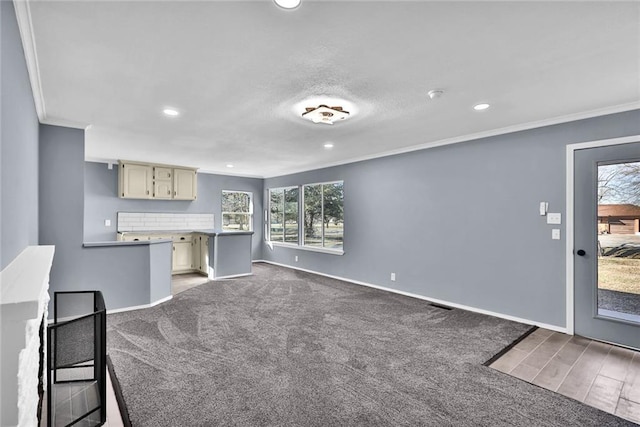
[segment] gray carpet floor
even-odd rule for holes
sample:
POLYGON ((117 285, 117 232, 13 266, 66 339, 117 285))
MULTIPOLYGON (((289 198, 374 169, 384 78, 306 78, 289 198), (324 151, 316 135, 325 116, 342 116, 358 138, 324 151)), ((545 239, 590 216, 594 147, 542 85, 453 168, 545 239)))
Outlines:
POLYGON ((254 276, 205 284, 176 295, 173 300, 150 309, 108 315, 108 350, 133 426, 600 426, 634 425, 626 421, 482 365, 531 327, 461 310, 445 310, 416 299, 265 264, 254 264, 254 276))

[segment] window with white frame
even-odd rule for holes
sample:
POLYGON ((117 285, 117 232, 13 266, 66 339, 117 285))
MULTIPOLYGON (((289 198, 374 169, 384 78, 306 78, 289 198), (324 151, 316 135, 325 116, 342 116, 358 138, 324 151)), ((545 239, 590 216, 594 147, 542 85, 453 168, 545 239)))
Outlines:
POLYGON ((303 246, 337 250, 342 250, 344 233, 344 213, 343 204, 344 200, 343 181, 326 183, 303 185, 303 207, 304 235, 303 246))
POLYGON ((251 192, 222 190, 222 229, 225 231, 252 231, 253 217, 253 204, 251 192))
POLYGON ((277 188, 269 190, 269 241, 276 242, 294 244, 299 244, 299 187, 289 187, 287 188, 277 188))

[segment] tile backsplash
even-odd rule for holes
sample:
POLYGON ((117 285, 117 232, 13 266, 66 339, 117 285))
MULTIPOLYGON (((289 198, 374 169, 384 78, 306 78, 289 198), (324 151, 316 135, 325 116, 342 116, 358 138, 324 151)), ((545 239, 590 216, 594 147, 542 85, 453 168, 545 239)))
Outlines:
POLYGON ((184 230, 209 230, 214 229, 214 214, 169 213, 148 213, 118 212, 117 221, 117 232, 145 231, 184 230))

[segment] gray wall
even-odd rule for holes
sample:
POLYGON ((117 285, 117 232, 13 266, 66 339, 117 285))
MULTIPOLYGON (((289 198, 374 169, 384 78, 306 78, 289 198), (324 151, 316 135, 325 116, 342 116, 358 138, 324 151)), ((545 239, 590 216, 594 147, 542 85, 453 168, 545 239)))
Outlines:
POLYGON ((222 190, 236 190, 252 192, 254 197, 254 238, 252 255, 254 259, 260 259, 262 255, 261 251, 263 206, 262 202, 263 180, 261 179, 198 173, 198 198, 194 201, 173 201, 122 199, 117 197, 117 164, 110 171, 105 163, 86 162, 85 171, 85 186, 84 235, 85 241, 106 241, 115 240, 117 215, 119 211, 128 212, 213 213, 215 217, 215 228, 221 228, 221 198, 222 190), (111 219, 111 227, 104 227, 104 219, 111 219))
POLYGON ((565 327, 565 292, 565 146, 571 143, 640 134, 640 110, 628 112, 367 161, 265 180, 265 189, 284 186, 344 179, 345 207, 345 236, 343 256, 276 247, 272 250, 264 245, 263 259, 395 289, 556 326, 565 327), (549 212, 563 212, 562 241, 551 240, 551 227, 537 211, 540 201, 549 201, 549 212), (390 272, 396 272, 397 281, 390 282, 390 272), (299 255, 299 262, 294 262, 294 255, 299 255))
POLYGON ((0 191, 0 270, 4 269, 26 246, 38 244, 38 120, 36 112, 13 3, 9 1, 0 1, 0 38, 1 42, 0 75, 0 191))
POLYGON ((85 163, 84 158, 84 131, 56 126, 41 125, 40 134, 40 244, 50 244, 56 246, 50 280, 50 292, 65 290, 102 290, 108 309, 150 304, 152 296, 159 299, 170 295, 170 244, 97 247, 83 248, 84 190, 85 163))

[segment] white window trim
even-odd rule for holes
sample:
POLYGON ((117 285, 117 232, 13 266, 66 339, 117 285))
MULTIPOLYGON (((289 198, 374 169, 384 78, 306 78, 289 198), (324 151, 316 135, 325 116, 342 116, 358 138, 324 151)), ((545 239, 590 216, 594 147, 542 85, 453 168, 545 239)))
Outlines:
MULTIPOLYGON (((305 245, 304 238, 304 187, 316 185, 328 185, 340 183, 344 184, 344 180, 335 180, 333 181, 320 182, 303 184, 295 186, 291 186, 268 188, 266 194, 268 202, 266 210, 264 241, 270 246, 276 246, 293 249, 314 252, 323 253, 340 256, 344 254, 344 234, 343 237, 343 249, 335 249, 305 245), (281 241, 276 241, 270 240, 271 226, 271 192, 274 190, 280 190, 284 191, 293 189, 298 189, 298 243, 293 243, 281 241)), ((322 193, 322 217, 324 217, 324 193, 322 193)), ((324 242, 324 224, 323 226, 323 244, 324 242)))
MULTIPOLYGON (((306 245, 304 231, 304 218, 303 218, 300 225, 301 229, 302 241, 299 246, 309 250, 321 252, 344 253, 343 248, 342 250, 326 248, 322 247, 320 248, 306 245)), ((321 186, 342 183, 344 186, 344 180, 335 180, 333 181, 312 183, 304 184, 300 186, 302 195, 301 202, 302 211, 301 216, 304 217, 304 210, 305 206, 304 201, 304 187, 308 186, 323 185, 321 186)), ((322 187, 321 195, 322 197, 321 215, 322 221, 324 220, 324 192, 322 187)), ((323 221, 322 229, 322 244, 324 244, 324 222, 323 221)), ((344 244, 344 227, 343 229, 343 246, 344 244)), ((343 202, 344 204, 344 197, 343 202)))
POLYGON ((243 193, 249 195, 249 212, 228 212, 222 211, 222 202, 223 198, 221 198, 221 230, 228 232, 246 232, 246 230, 224 230, 224 214, 236 214, 249 215, 249 222, 250 229, 247 231, 254 231, 254 213, 253 192, 249 191, 241 190, 222 190, 221 194, 224 195, 224 193, 243 193))
POLYGON ((284 247, 292 249, 307 251, 314 252, 325 253, 335 255, 344 255, 344 250, 335 249, 318 247, 307 246, 303 246, 298 244, 286 243, 274 241, 268 241, 268 243, 274 246, 284 247))
POLYGON ((265 241, 278 245, 295 246, 300 246, 300 226, 299 222, 300 218, 300 186, 288 186, 286 187, 279 187, 271 188, 267 189, 267 196, 268 202, 266 212, 267 212, 266 221, 266 228, 265 241), (286 227, 284 216, 285 216, 284 207, 284 191, 295 189, 299 190, 298 191, 298 242, 296 243, 285 242, 284 228, 286 227), (283 190, 283 240, 281 241, 271 241, 271 192, 274 190, 283 190))

